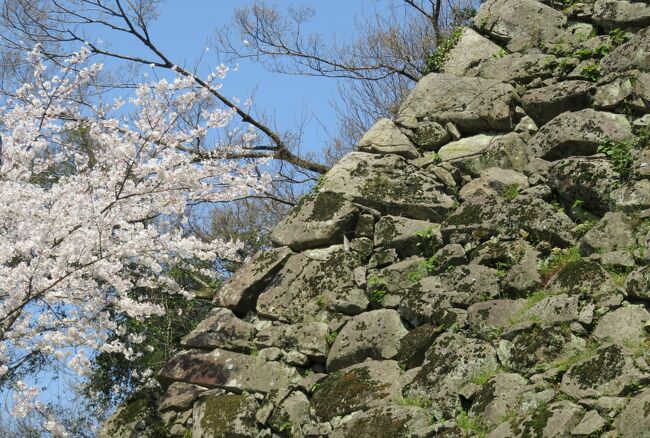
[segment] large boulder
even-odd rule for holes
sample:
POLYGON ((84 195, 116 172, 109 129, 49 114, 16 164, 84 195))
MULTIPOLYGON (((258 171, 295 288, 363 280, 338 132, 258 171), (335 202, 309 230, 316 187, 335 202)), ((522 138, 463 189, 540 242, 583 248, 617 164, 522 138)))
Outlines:
POLYGON ((476 70, 481 62, 492 59, 502 49, 496 44, 482 36, 470 28, 464 28, 455 46, 449 52, 446 60, 442 69, 443 73, 459 76, 475 76, 476 70))
POLYGON ((552 168, 548 177, 548 184, 558 195, 567 210, 571 210, 577 201, 581 203, 581 208, 597 215, 604 215, 613 205, 611 198, 612 193, 619 184, 620 179, 619 174, 615 172, 610 161, 603 158, 595 159, 591 158, 573 157, 557 161, 552 168))
POLYGON ((251 395, 219 394, 215 394, 201 398, 196 404, 193 411, 193 424, 191 437, 218 438, 241 438, 254 436, 259 432, 255 416, 258 405, 256 399, 251 395))
POLYGON ((614 423, 615 428, 619 433, 621 437, 643 437, 650 429, 650 412, 648 408, 650 405, 650 389, 646 389, 633 397, 624 409, 616 419, 614 423))
POLYGON ((525 54, 517 53, 513 53, 502 57, 493 58, 482 63, 477 74, 480 78, 499 80, 512 83, 527 84, 535 80, 547 79, 553 77, 553 70, 555 63, 555 58, 550 55, 535 53, 525 54))
POLYGON ((414 159, 420 155, 409 139, 392 121, 386 118, 382 118, 375 123, 359 142, 358 147, 359 151, 381 154, 394 154, 399 155, 407 159, 414 159))
POLYGON ((367 359, 393 359, 399 351, 400 341, 408 332, 402 323, 397 311, 389 309, 381 309, 373 311, 366 312, 351 319, 338 334, 330 350, 327 360, 327 368, 330 372, 339 370, 354 364, 362 362, 367 359))
POLYGON ((518 51, 533 47, 540 47, 545 43, 557 41, 563 34, 567 19, 562 13, 540 2, 533 0, 489 0, 482 5, 474 20, 474 25, 478 31, 487 35, 491 38, 505 44, 510 51, 518 51))
POLYGON ((646 301, 650 301, 650 266, 644 266, 638 268, 629 274, 627 278, 626 277, 625 287, 627 294, 632 298, 646 301))
POLYGON ((256 331, 255 327, 251 324, 236 317, 230 310, 221 308, 216 308, 211 310, 207 317, 198 324, 194 330, 193 330, 181 340, 181 346, 187 348, 198 348, 205 349, 220 348, 237 351, 249 351, 253 346, 252 340, 255 335, 256 331))
POLYGON ((289 351, 295 350, 305 355, 310 359, 319 362, 324 363, 328 352, 327 338, 328 334, 328 325, 323 322, 305 322, 307 323, 287 324, 275 324, 262 328, 257 334, 254 341, 257 346, 265 348, 269 348, 274 347, 289 351))
POLYGON ((257 310, 260 315, 269 318, 291 323, 302 322, 311 318, 324 319, 329 311, 337 311, 353 314, 359 313, 367 308, 368 302, 364 292, 355 286, 353 272, 356 267, 362 266, 363 260, 358 253, 345 250, 344 246, 335 246, 324 249, 309 250, 292 256, 276 276, 271 284, 258 298, 257 310))
POLYGON ((445 193, 445 186, 436 177, 409 164, 404 158, 394 155, 383 156, 354 151, 341 159, 327 174, 321 188, 321 192, 331 192, 338 193, 363 205, 379 210, 385 214, 401 215, 416 219, 436 221, 445 216, 454 204, 453 198, 445 193))
POLYGON ((632 137, 631 125, 623 115, 586 109, 575 112, 566 112, 557 116, 541 128, 532 139, 530 145, 535 156, 549 160, 555 160, 577 155, 591 155, 597 153, 598 146, 606 140, 619 141, 632 137))
POLYGON ((618 28, 641 28, 650 25, 650 4, 640 1, 614 0, 597 0, 594 4, 592 19, 595 23, 607 29, 618 28))
POLYGON ((247 263, 240 267, 234 274, 220 289, 214 296, 214 302, 216 306, 228 308, 243 314, 254 309, 257 301, 258 296, 270 282, 274 276, 282 267, 286 261, 293 253, 288 247, 283 247, 259 252, 247 263))
POLYGON ((498 425, 504 417, 520 410, 521 397, 524 392, 530 389, 527 384, 527 380, 519 374, 513 373, 498 373, 487 382, 481 389, 476 396, 468 414, 480 418, 481 424, 493 427, 498 425))
POLYGON ((443 224, 441 230, 444 238, 449 241, 462 243, 474 240, 487 240, 492 237, 515 240, 524 233, 535 241, 547 241, 559 246, 564 247, 573 244, 574 239, 569 230, 574 226, 570 218, 541 199, 518 197, 512 200, 503 200, 499 198, 489 198, 479 202, 474 200, 462 204, 455 212, 451 214, 443 224))
POLYGON ((637 305, 630 305, 619 308, 602 316, 595 329, 593 335, 597 340, 614 342, 623 345, 629 345, 634 346, 639 345, 647 339, 647 335, 644 328, 650 319, 650 314, 643 306, 637 305))
POLYGON ((420 80, 404 101, 399 110, 397 122, 407 127, 416 127, 419 122, 425 120, 443 123, 452 122, 464 135, 493 130, 502 131, 510 130, 513 125, 512 117, 517 94, 511 85, 495 80, 440 74, 429 74, 420 80))
POLYGON ((375 225, 374 243, 376 247, 394 248, 400 257, 407 257, 421 254, 425 251, 433 252, 439 246, 442 244, 442 237, 440 234, 440 225, 429 222, 405 218, 404 217, 385 215, 375 225))
POLYGON ((535 122, 542 125, 548 122, 560 114, 567 111, 577 111, 587 108, 591 105, 595 91, 595 87, 592 82, 582 81, 566 81, 539 88, 533 89, 528 91, 522 95, 522 105, 527 115, 533 118, 535 122))
POLYGON ((427 352, 425 362, 411 383, 405 387, 404 392, 408 397, 419 397, 431 400, 433 409, 438 415, 448 418, 454 414, 458 400, 458 395, 461 388, 482 373, 497 369, 498 363, 494 348, 488 343, 467 337, 457 333, 445 333, 438 338, 427 352))
POLYGON ((622 186, 618 188, 611 193, 611 198, 616 209, 627 212, 633 213, 650 208, 650 180, 646 179, 642 179, 622 186))
POLYGON ((209 352, 205 352, 193 350, 181 351, 168 360, 160 372, 158 379, 165 388, 174 382, 186 382, 210 388, 219 388, 238 393, 244 391, 266 393, 274 389, 282 388, 298 382, 300 377, 295 369, 278 362, 268 362, 261 358, 219 349, 209 352))
POLYGON ((287 246, 296 251, 303 251, 307 249, 343 243, 344 236, 354 230, 359 213, 359 207, 348 201, 340 193, 321 192, 307 195, 280 221, 271 234, 271 239, 274 244, 280 246, 287 246))
POLYGON ((382 406, 363 411, 359 411, 353 414, 349 420, 343 423, 333 431, 331 438, 359 438, 363 437, 384 438, 393 438, 403 436, 413 436, 412 433, 417 431, 430 429, 431 423, 431 417, 427 410, 416 406, 382 406))
POLYGON ((579 244, 580 251, 584 255, 589 255, 593 253, 605 253, 625 250, 635 243, 634 235, 636 226, 632 219, 623 213, 619 212, 607 212, 599 222, 580 239, 579 244))
POLYGON ((570 367, 564 375, 561 382, 560 390, 572 397, 578 398, 587 397, 617 396, 623 393, 630 386, 640 381, 644 376, 634 365, 632 358, 624 347, 613 344, 599 348, 593 356, 582 360, 570 367))
POLYGON ((452 164, 466 174, 476 177, 483 171, 491 167, 498 167, 504 169, 513 169, 521 172, 533 156, 530 149, 519 134, 511 133, 504 135, 489 135, 481 134, 451 142, 442 147, 438 153, 441 160, 452 164))
POLYGON ((650 27, 647 27, 636 34, 627 42, 617 47, 604 58, 601 64, 603 72, 607 73, 612 72, 624 72, 636 69, 647 72, 650 72, 650 27))
POLYGON ((346 368, 329 374, 326 379, 319 383, 315 389, 311 400, 316 416, 323 420, 328 421, 338 416, 342 416, 358 410, 387 404, 398 396, 400 392, 399 378, 401 371, 396 361, 369 361, 346 368))

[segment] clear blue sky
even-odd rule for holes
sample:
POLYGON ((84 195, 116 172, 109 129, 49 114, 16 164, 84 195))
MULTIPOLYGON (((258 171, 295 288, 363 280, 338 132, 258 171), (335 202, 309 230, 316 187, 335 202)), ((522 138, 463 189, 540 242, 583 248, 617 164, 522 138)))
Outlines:
MULTIPOLYGON (((335 79, 284 75, 266 71, 261 65, 243 61, 238 72, 231 72, 225 81, 223 90, 228 97, 236 96, 244 100, 254 91, 256 109, 274 117, 278 130, 292 129, 304 113, 310 116, 311 123, 306 130, 306 141, 311 149, 322 144, 328 139, 324 128, 334 135, 336 131, 336 119, 331 104, 337 97, 337 87, 335 79)), ((251 4, 253 0, 168 0, 160 6, 161 15, 151 28, 152 38, 162 50, 178 64, 192 66, 205 49, 207 40, 213 36, 216 28, 230 23, 235 8, 251 4)), ((354 39, 356 28, 355 19, 362 19, 364 15, 388 9, 390 0, 301 0, 291 1, 282 0, 268 3, 277 5, 281 11, 292 5, 312 7, 316 13, 308 28, 309 32, 319 32, 327 38, 335 33, 338 43, 354 39)), ((105 34, 100 37, 111 43, 113 49, 140 54, 139 47, 134 41, 105 34)), ((217 54, 212 51, 206 54, 203 64, 205 67, 218 65, 217 54)))

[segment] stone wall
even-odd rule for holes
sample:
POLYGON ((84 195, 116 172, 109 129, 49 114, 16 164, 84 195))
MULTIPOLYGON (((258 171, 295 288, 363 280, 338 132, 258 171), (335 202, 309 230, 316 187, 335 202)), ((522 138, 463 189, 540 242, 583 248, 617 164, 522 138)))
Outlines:
POLYGON ((607 0, 556 3, 531 0, 487 0, 448 57, 442 73, 425 76, 405 100, 396 120, 380 119, 359 142, 358 151, 346 155, 273 231, 274 248, 256 255, 219 292, 210 316, 183 340, 179 353, 166 364, 158 379, 167 392, 154 411, 125 406, 104 427, 104 436, 153 436, 144 421, 158 415, 171 436, 184 437, 528 437, 608 436, 641 437, 650 430, 650 355, 647 329, 650 294, 650 148, 650 6, 647 2, 607 0))

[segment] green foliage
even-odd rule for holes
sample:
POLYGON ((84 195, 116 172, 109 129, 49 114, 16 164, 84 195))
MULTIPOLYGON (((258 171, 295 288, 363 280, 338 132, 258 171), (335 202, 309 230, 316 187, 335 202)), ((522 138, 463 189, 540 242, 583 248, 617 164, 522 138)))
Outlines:
POLYGON ((471 383, 481 386, 483 386, 493 377, 501 370, 498 366, 493 368, 487 368, 476 374, 471 378, 471 383))
POLYGON ((601 71, 600 66, 592 62, 583 68, 580 74, 583 79, 590 81, 595 82, 599 79, 601 75, 601 71))
POLYGON ((326 336, 326 341, 328 345, 332 345, 335 341, 338 335, 338 332, 336 331, 330 331, 326 336))
POLYGON ((433 152, 429 154, 429 156, 433 161, 434 164, 437 164, 441 162, 442 160, 440 155, 436 152, 433 152))
POLYGON ((597 224, 597 220, 585 220, 580 224, 575 227, 574 232, 577 238, 581 238, 597 224))
POLYGON ((427 57, 426 64, 423 74, 434 73, 440 73, 443 67, 449 53, 455 46, 460 38, 464 29, 462 26, 453 30, 448 38, 437 47, 435 52, 427 57))
POLYGON ((434 253, 438 244, 437 239, 437 228, 432 226, 416 232, 416 236, 420 239, 417 245, 420 249, 425 257, 431 257, 434 253))
POLYGON ((369 291, 368 294, 368 298, 370 302, 381 305, 387 292, 385 289, 381 288, 382 289, 374 289, 369 291))
POLYGON ((628 41, 629 39, 628 33, 619 28, 615 28, 615 29, 610 30, 609 35, 614 46, 618 46, 628 41))
POLYGON ((468 413, 462 408, 460 412, 455 419, 456 425, 468 435, 476 437, 481 438, 485 437, 489 431, 485 426, 475 419, 470 417, 468 413))
POLYGON ((324 175, 320 175, 317 180, 316 184, 312 187, 311 192, 312 193, 319 193, 326 180, 326 176, 324 175))
POLYGON ((615 142, 612 140, 607 140, 599 145, 597 149, 599 153, 604 153, 612 162, 613 167, 616 172, 618 172, 623 180, 627 180, 630 176, 631 172, 633 158, 632 153, 635 143, 631 140, 626 139, 621 141, 615 142))
POLYGON ((429 399, 422 397, 397 397, 396 404, 403 406, 412 406, 419 407, 425 409, 431 407, 432 403, 429 399))
POLYGON ((595 49, 584 48, 576 50, 575 55, 578 59, 583 60, 594 58, 599 60, 605 57, 611 50, 611 46, 608 44, 601 44, 594 48, 595 49))
POLYGON ((515 183, 507 186, 501 191, 501 195, 504 199, 508 200, 512 200, 516 198, 519 194, 520 193, 520 189, 519 185, 515 183))
POLYGON ((545 279, 549 279, 554 274, 569 264, 581 259, 578 247, 573 246, 565 249, 554 249, 548 257, 540 262, 538 268, 541 274, 545 279))
POLYGON ((431 275, 435 273, 439 266, 439 259, 435 255, 426 259, 419 263, 417 270, 412 272, 408 273, 407 278, 412 282, 416 282, 425 277, 431 275))
MULTIPOLYGON (((93 358, 90 376, 82 391, 90 399, 108 405, 120 403, 132 394, 141 382, 135 377, 151 370, 154 376, 176 350, 182 338, 186 335, 201 321, 205 318, 213 306, 211 299, 213 292, 209 295, 210 299, 191 299, 162 290, 137 288, 128 293, 133 300, 146 299, 163 307, 166 313, 161 316, 154 316, 144 320, 122 316, 116 318, 125 329, 123 333, 110 333, 107 342, 119 341, 133 350, 136 359, 128 360, 120 353, 101 353, 93 358), (134 342, 133 337, 145 336, 144 342, 134 342), (117 393, 114 388, 121 388, 123 392, 117 393)), ((186 261, 169 269, 170 274, 177 282, 188 290, 197 292, 220 287, 217 281, 198 276, 189 269, 190 263, 196 267, 208 267, 202 263, 186 261)))
POLYGON ((557 66, 558 69, 560 73, 561 74, 565 75, 570 73, 574 68, 574 64, 571 60, 570 58, 565 58, 561 59, 557 66))
POLYGON ((508 51, 503 48, 500 48, 493 56, 494 59, 498 59, 502 58, 508 54, 508 51))

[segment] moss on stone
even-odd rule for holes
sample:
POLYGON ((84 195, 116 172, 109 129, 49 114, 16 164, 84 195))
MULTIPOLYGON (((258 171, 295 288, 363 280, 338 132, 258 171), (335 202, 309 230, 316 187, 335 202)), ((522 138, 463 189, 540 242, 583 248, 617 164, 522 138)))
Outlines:
POLYGON ((468 225, 477 224, 482 221, 482 206, 474 204, 464 205, 460 210, 449 216, 446 222, 450 225, 468 225))
POLYGON ((200 421, 200 425, 204 431, 215 437, 222 437, 233 430, 233 424, 239 414, 239 410, 246 397, 242 395, 216 395, 206 398, 203 402, 203 415, 200 421))
POLYGON ((399 437, 408 436, 408 431, 407 423, 413 418, 409 415, 397 417, 393 416, 388 413, 381 412, 374 415, 365 417, 354 422, 353 426, 347 430, 347 436, 354 437, 392 438, 399 437))
POLYGON ((388 385, 376 381, 371 378, 367 367, 360 367, 345 371, 341 371, 331 374, 322 384, 314 394, 312 400, 312 404, 318 417, 327 420, 340 415, 344 415, 363 406, 366 402, 375 398, 379 392, 385 389, 388 385))
POLYGON ((619 376, 625 363, 622 348, 617 345, 611 345, 599 350, 596 356, 581 363, 579 363, 570 368, 567 373, 570 377, 574 377, 582 388, 590 388, 595 387, 602 383, 615 379, 619 376))

